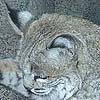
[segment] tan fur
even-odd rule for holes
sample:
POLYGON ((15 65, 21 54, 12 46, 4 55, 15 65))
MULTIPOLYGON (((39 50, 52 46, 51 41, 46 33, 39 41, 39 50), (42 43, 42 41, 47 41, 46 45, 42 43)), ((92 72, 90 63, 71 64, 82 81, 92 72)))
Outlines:
POLYGON ((19 71, 18 67, 16 63, 14 63, 14 61, 9 60, 11 59, 7 59, 5 60, 0 60, 0 71, 3 72, 8 72, 6 71, 13 72, 18 72, 19 71))
MULTIPOLYGON (((24 72, 22 80, 22 85, 26 86, 31 92, 31 89, 35 90, 33 89, 39 90, 36 88, 42 88, 43 85, 46 89, 51 87, 53 88, 52 92, 49 93, 41 96, 33 93, 29 94, 32 99, 41 100, 61 100, 60 98, 64 98, 62 100, 66 100, 72 97, 72 100, 74 99, 74 94, 76 100, 92 100, 91 97, 94 100, 99 100, 100 96, 100 89, 95 89, 100 86, 99 84, 100 72, 100 57, 99 53, 100 47, 100 27, 88 21, 81 18, 78 18, 74 17, 55 14, 44 14, 40 19, 33 22, 30 25, 26 30, 22 40, 20 51, 20 52, 17 57, 19 59, 17 59, 20 65, 21 71, 24 72), (65 63, 60 57, 60 60, 55 58, 53 59, 48 56, 49 53, 54 54, 49 50, 55 50, 55 48, 53 48, 49 49, 48 47, 53 40, 59 36, 64 35, 70 36, 72 43, 75 47, 76 53, 76 58, 75 60, 71 59, 73 58, 71 54, 67 48, 65 48, 65 49, 67 53, 64 57, 66 57, 65 63), (43 78, 42 80, 40 76, 39 79, 34 79, 35 74, 43 76, 44 80, 43 78), (44 76, 48 76, 46 75, 50 76, 46 79, 45 80, 44 76), (53 82, 53 87, 52 85, 53 82)), ((9 61, 5 62, 6 61, 1 61, 1 70, 3 71, 7 71, 7 70, 11 71, 15 71, 17 70, 16 66, 17 67, 15 63, 9 61), (5 68, 7 64, 8 68, 5 68)), ((63 51, 61 47, 60 50, 62 50, 63 51)), ((53 53, 56 54, 56 52, 53 53)), ((58 50, 59 48, 56 51, 58 50)))

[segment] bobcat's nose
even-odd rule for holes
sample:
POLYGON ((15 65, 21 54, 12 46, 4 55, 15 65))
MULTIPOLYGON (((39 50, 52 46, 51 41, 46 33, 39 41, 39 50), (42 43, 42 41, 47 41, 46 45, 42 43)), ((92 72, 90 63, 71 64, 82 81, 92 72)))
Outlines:
POLYGON ((41 76, 32 74, 32 76, 35 81, 40 80, 44 80, 48 78, 50 76, 41 76))

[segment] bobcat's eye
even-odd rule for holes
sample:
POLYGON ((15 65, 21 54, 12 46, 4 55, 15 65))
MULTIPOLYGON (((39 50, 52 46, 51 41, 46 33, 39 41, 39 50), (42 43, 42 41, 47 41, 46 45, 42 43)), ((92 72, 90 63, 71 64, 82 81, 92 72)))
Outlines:
POLYGON ((70 37, 68 35, 68 37, 65 35, 61 35, 63 36, 60 36, 54 39, 49 47, 49 49, 56 48, 72 48, 73 44, 72 46, 72 41, 70 37))

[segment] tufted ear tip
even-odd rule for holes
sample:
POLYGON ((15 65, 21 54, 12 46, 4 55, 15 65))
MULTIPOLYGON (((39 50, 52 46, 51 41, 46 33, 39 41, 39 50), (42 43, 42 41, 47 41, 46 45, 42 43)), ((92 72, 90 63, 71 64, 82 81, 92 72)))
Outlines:
POLYGON ((30 20, 34 18, 34 17, 30 12, 26 11, 22 11, 18 13, 18 20, 20 24, 21 27, 24 27, 30 20))

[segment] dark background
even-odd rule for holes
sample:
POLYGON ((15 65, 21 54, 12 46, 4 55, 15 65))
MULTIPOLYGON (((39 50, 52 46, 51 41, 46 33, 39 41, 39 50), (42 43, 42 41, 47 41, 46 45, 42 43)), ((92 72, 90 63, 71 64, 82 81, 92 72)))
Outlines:
POLYGON ((43 13, 56 13, 69 15, 81 17, 85 18, 99 25, 100 25, 100 0, 5 0, 5 1, 11 9, 18 10, 20 11, 27 10, 33 14, 35 17, 36 15, 36 18, 40 17, 43 13))

